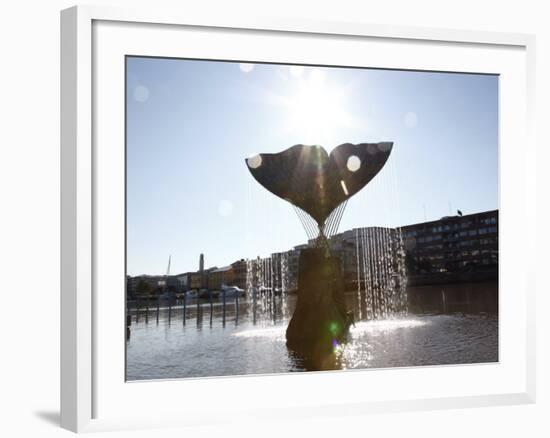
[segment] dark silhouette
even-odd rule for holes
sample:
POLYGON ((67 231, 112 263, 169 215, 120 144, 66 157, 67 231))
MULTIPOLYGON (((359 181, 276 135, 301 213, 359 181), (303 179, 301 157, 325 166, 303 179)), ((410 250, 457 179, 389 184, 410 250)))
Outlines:
POLYGON ((342 144, 329 154, 320 146, 296 145, 276 154, 261 154, 246 160, 249 170, 257 181, 272 193, 290 203, 302 212, 301 220, 308 236, 313 242, 312 247, 301 251, 299 259, 298 284, 298 297, 295 310, 286 332, 287 346, 294 357, 299 357, 308 369, 333 369, 336 365, 335 348, 347 338, 349 326, 353 323, 352 313, 347 310, 344 297, 344 283, 340 259, 331 252, 329 238, 336 233, 347 200, 362 189, 379 172, 386 162, 392 149, 393 142, 382 143, 342 144))

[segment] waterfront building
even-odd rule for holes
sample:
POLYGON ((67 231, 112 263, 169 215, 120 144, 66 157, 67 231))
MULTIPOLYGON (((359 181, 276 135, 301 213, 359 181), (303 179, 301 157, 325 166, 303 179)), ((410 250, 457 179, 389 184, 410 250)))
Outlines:
POLYGON ((162 275, 147 275, 131 276, 127 276, 127 295, 129 299, 133 299, 156 294, 166 285, 166 276, 162 275))
POLYGON ((195 273, 191 272, 188 272, 173 276, 173 280, 169 279, 169 284, 173 283, 176 289, 176 292, 183 292, 187 291, 191 289, 192 277, 195 273))
POLYGON ((467 215, 447 216, 435 221, 420 223, 401 227, 403 239, 407 256, 407 268, 409 275, 423 275, 441 273, 455 273, 478 272, 492 273, 496 275, 498 268, 498 210, 493 210, 467 215))
POLYGON ((204 275, 199 272, 192 272, 194 273, 190 273, 189 282, 189 286, 190 290, 198 290, 202 288, 203 280, 203 276, 204 275))
POLYGON ((208 290, 220 290, 224 286, 232 285, 234 280, 234 275, 233 270, 231 265, 223 267, 212 269, 208 272, 207 276, 208 280, 208 290))
POLYGON ((233 273, 233 280, 231 286, 236 286, 242 289, 246 289, 247 275, 247 262, 243 259, 241 259, 231 264, 231 266, 233 273))
MULTIPOLYGON (((358 279, 363 283, 367 274, 369 263, 384 258, 394 260, 404 260, 405 271, 386 263, 389 271, 401 273, 406 271, 408 285, 417 285, 462 282, 494 281, 498 274, 498 209, 466 215, 446 216, 436 220, 408 225, 397 228, 375 227, 356 228, 336 234, 330 238, 332 252, 340 258, 346 289, 355 291, 358 279)), ((207 288, 214 290, 220 289, 222 285, 235 286, 246 290, 248 274, 256 279, 258 272, 248 272, 249 263, 243 258, 225 267, 204 269, 204 257, 201 253, 198 271, 169 276, 163 275, 149 275, 127 276, 127 294, 130 299, 143 295, 154 295, 166 289, 178 292, 207 288)), ((261 265, 252 269, 264 269, 268 265, 273 288, 292 292, 298 288, 299 259, 301 251, 311 245, 311 241, 306 244, 298 245, 285 252, 274 253, 266 259, 258 259, 261 265)))

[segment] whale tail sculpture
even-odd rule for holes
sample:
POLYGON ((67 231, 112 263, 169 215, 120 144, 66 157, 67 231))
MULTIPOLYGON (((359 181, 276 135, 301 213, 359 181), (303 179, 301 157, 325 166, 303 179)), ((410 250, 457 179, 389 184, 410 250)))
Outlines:
POLYGON ((336 233, 347 202, 376 176, 388 159, 393 146, 392 142, 341 144, 329 154, 320 146, 295 145, 279 153, 265 153, 246 159, 249 170, 253 176, 264 188, 293 205, 310 240, 314 241, 314 247, 300 251, 298 282, 298 297, 295 310, 286 332, 287 346, 304 358, 312 369, 323 369, 332 368, 334 356, 333 351, 335 345, 345 339, 352 319, 346 308, 344 297, 344 285, 339 258, 331 253, 329 239, 336 233))
POLYGON ((292 204, 297 210, 309 238, 318 237, 320 241, 324 241, 336 232, 347 201, 373 179, 382 168, 389 157, 393 145, 390 141, 380 143, 342 144, 335 148, 329 155, 322 146, 295 145, 279 153, 271 154, 260 154, 245 160, 254 178, 267 190, 292 204))

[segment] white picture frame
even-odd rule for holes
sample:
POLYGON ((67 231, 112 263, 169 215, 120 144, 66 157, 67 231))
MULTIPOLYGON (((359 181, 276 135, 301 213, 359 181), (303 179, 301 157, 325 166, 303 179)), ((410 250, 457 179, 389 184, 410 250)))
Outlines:
POLYGON ((533 127, 535 39, 528 35, 378 25, 248 17, 239 14, 231 17, 195 16, 192 11, 175 13, 152 9, 142 11, 80 5, 61 12, 61 426, 75 432, 201 424, 213 419, 220 423, 234 418, 282 416, 303 417, 426 409, 528 403, 535 401, 535 314, 534 307, 535 273, 525 254, 532 254, 536 235, 534 208, 535 176, 533 127), (197 33, 193 54, 209 58, 208 50, 227 50, 226 58, 252 61, 270 59, 299 63, 307 46, 310 59, 334 58, 335 63, 346 63, 344 50, 337 54, 335 48, 365 44, 372 45, 373 62, 388 68, 417 68, 448 71, 483 71, 502 75, 500 127, 501 249, 500 285, 503 292, 500 315, 501 361, 493 366, 424 367, 398 370, 366 370, 342 373, 311 373, 289 376, 259 376, 162 382, 126 383, 120 379, 120 358, 124 356, 122 298, 109 307, 98 297, 112 286, 124 296, 124 271, 117 256, 121 240, 119 197, 123 173, 120 144, 120 110, 124 97, 123 76, 119 76, 121 54, 152 54, 179 56, 176 38, 194 38, 197 33), (183 390, 205 400, 221 387, 232 394, 239 393, 232 409, 221 409, 226 400, 210 403, 209 412, 201 414, 176 396, 183 390), (292 38, 296 48, 274 56, 260 41, 272 41, 292 38), (226 31, 244 45, 223 48, 215 42, 226 31), (164 399, 156 408, 133 406, 131 400, 164 399), (347 393, 340 390, 351 385, 369 387, 369 393, 347 393), (383 390, 388 379, 396 383, 410 382, 394 390, 383 390), (284 398, 290 387, 301 389, 291 403, 284 398), (105 212, 112 207, 114 222, 104 219, 105 212), (271 399, 261 399, 261 391, 270 391, 271 399), (106 241, 118 245, 112 253, 106 241), (113 330, 120 330, 121 336, 108 336, 113 330), (515 264, 513 273, 503 267, 515 264), (521 142, 520 151, 512 148, 521 142))

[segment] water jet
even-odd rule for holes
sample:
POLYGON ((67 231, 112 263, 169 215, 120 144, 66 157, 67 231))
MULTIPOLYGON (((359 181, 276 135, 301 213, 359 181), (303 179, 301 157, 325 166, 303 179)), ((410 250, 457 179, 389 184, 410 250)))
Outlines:
POLYGON ((344 284, 340 258, 331 249, 330 238, 336 233, 348 200, 369 183, 380 171, 388 159, 393 146, 392 142, 354 144, 345 143, 338 146, 329 155, 322 146, 295 145, 279 153, 261 153, 245 160, 249 170, 259 184, 275 195, 291 204, 296 211, 311 244, 300 252, 298 266, 298 295, 295 309, 286 331, 287 346, 292 351, 303 356, 310 362, 316 363, 319 369, 324 369, 336 345, 345 342, 353 317, 346 307, 344 293, 344 284))

